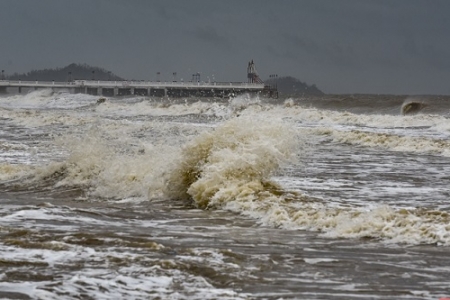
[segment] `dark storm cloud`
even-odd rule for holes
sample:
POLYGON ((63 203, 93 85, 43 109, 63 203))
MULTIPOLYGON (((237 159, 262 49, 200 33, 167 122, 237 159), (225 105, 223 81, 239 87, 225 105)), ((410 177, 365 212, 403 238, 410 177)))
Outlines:
POLYGON ((287 43, 293 46, 298 50, 304 52, 304 53, 314 55, 318 53, 321 49, 321 48, 318 43, 314 39, 306 37, 301 37, 294 35, 287 34, 283 34, 283 37, 287 43))
POLYGON ((411 38, 406 38, 403 42, 403 49, 405 54, 413 60, 420 60, 431 67, 441 71, 445 71, 450 69, 450 50, 446 47, 441 48, 436 46, 435 43, 421 43, 417 42, 414 38, 410 37, 411 38))
POLYGON ((170 20, 168 21, 175 19, 176 17, 169 12, 166 8, 166 7, 159 5, 156 6, 157 15, 163 18, 163 19, 170 20))
POLYGON ((218 45, 227 44, 227 39, 224 37, 218 34, 216 30, 214 28, 207 26, 209 27, 198 28, 192 33, 195 37, 202 41, 218 45))
POLYGON ((286 48, 292 47, 288 55, 292 59, 297 59, 302 56, 305 57, 309 57, 320 63, 325 63, 337 66, 345 66, 349 68, 353 68, 357 67, 359 59, 353 48, 349 45, 342 44, 338 41, 333 41, 333 40, 325 42, 318 41, 313 38, 305 37, 301 37, 294 35, 284 34, 283 37, 285 41, 284 44, 286 48), (292 54, 296 52, 296 55, 292 54))
POLYGON ((10 73, 50 67, 61 67, 73 62, 86 63, 106 68, 121 76, 129 78, 154 79, 157 71, 168 76, 174 72, 187 78, 194 72, 201 72, 205 77, 214 75, 217 80, 246 81, 246 63, 254 58, 262 79, 273 73, 294 76, 305 82, 314 83, 326 92, 337 93, 365 92, 374 93, 450 93, 450 41, 448 37, 450 1, 444 0, 338 0, 287 0, 281 1, 239 0, 219 1, 195 0, 190 1, 162 0, 74 0, 0 0, 0 37, 1 43, 0 67, 10 73))

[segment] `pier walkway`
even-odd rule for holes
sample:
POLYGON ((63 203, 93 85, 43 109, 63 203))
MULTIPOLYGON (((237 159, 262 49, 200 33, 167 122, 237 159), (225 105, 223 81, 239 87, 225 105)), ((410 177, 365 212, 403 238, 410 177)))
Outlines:
POLYGON ((269 97, 273 97, 277 96, 276 90, 270 88, 262 83, 252 83, 230 82, 226 83, 216 82, 163 82, 141 81, 109 81, 87 80, 76 80, 67 82, 43 81, 20 81, 0 80, 0 93, 16 92, 21 93, 41 89, 64 90, 71 93, 80 93, 93 95, 112 96, 116 96, 139 95, 144 96, 167 97, 227 97, 246 93, 255 94, 263 94, 269 97))

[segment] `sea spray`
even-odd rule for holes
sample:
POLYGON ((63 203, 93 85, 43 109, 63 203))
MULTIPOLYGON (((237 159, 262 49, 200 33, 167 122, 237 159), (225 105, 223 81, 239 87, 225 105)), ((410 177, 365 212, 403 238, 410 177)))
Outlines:
POLYGON ((89 186, 89 193, 97 197, 118 199, 132 197, 146 197, 149 185, 159 188, 155 186, 159 181, 158 179, 171 162, 178 152, 178 147, 162 144, 153 145, 151 143, 125 147, 126 140, 112 143, 92 133, 88 138, 80 141, 79 145, 71 145, 71 154, 66 163, 69 167, 67 177, 58 183, 66 185, 75 183, 78 185, 85 185, 89 186))
POLYGON ((256 199, 258 194, 267 192, 266 186, 276 186, 268 182, 271 175, 286 162, 294 160, 298 153, 297 149, 301 144, 298 134, 279 119, 271 119, 254 116, 235 118, 224 123, 212 131, 203 133, 185 146, 182 151, 182 155, 178 164, 171 172, 167 181, 166 194, 170 197, 186 199, 192 199, 197 206, 202 208, 215 207, 220 207, 239 198, 247 198, 256 199))
POLYGON ((130 145, 128 139, 116 140, 109 136, 104 136, 101 132, 93 130, 86 131, 84 136, 74 135, 67 135, 56 138, 55 143, 61 147, 62 151, 67 152, 66 157, 57 161, 35 167, 25 174, 21 184, 25 186, 39 186, 54 189, 80 189, 88 196, 105 199, 120 199, 132 197, 146 198, 148 186, 154 183, 166 167, 168 163, 177 153, 177 147, 166 145, 138 144, 130 145))
POLYGON ((29 165, 19 164, 12 164, 4 162, 0 163, 0 182, 12 180, 23 177, 24 176, 33 169, 33 167, 29 165))

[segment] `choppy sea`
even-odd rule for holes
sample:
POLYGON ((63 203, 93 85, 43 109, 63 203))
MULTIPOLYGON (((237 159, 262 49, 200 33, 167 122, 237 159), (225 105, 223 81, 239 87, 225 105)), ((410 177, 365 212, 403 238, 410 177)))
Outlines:
POLYGON ((274 100, 243 95, 232 99, 168 99, 141 97, 100 99, 96 96, 39 90, 24 95, 0 95, 0 299, 382 299, 437 299, 450 296, 450 97, 436 96, 346 95, 290 98, 274 100))

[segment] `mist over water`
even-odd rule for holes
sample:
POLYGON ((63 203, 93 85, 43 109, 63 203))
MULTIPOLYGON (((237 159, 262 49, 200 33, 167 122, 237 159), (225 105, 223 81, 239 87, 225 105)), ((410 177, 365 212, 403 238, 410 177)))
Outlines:
POLYGON ((449 187, 450 179, 450 99, 440 96, 407 97, 384 95, 343 95, 277 100, 242 96, 232 99, 166 99, 141 97, 109 98, 100 104, 95 96, 51 92, 44 90, 22 95, 0 96, 0 186, 2 190, 0 216, 0 270, 0 295, 7 298, 56 299, 88 298, 97 299, 123 298, 132 299, 391 299, 434 299, 449 295, 450 258, 447 254, 450 243, 449 187))

